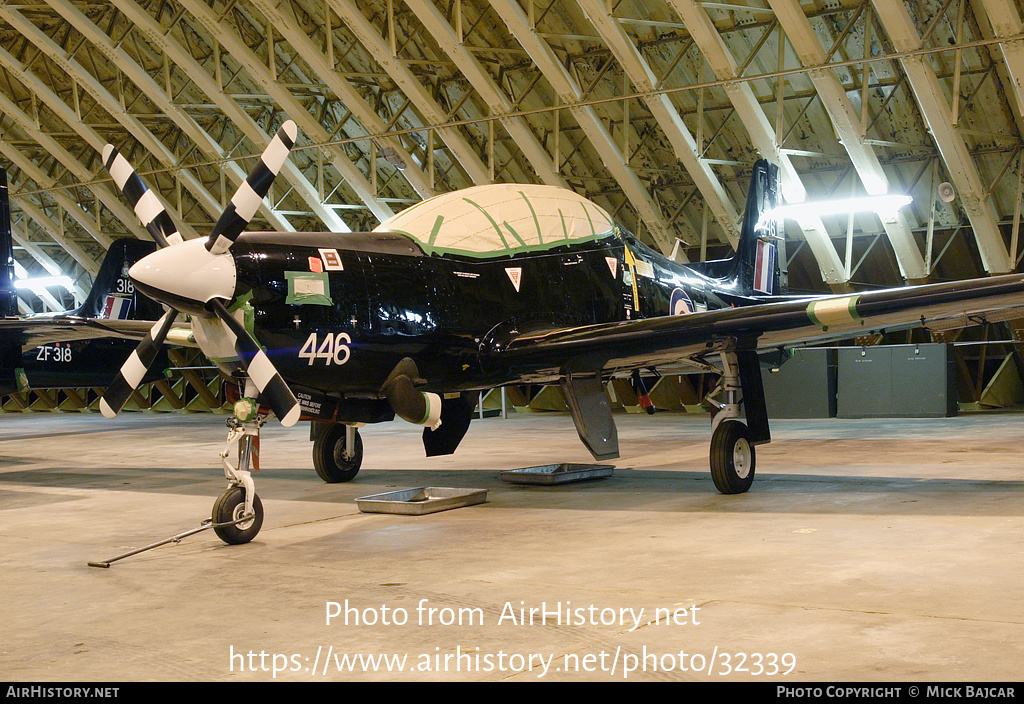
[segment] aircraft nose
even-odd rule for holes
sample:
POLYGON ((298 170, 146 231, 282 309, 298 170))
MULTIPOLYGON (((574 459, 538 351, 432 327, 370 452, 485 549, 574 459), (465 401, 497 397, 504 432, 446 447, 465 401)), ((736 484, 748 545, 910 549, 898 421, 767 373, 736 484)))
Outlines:
POLYGON ((202 315, 210 315, 205 304, 215 298, 230 300, 234 294, 237 275, 233 257, 229 254, 212 254, 205 248, 206 238, 187 241, 177 245, 160 249, 140 260, 129 269, 129 276, 147 296, 181 311, 202 315))

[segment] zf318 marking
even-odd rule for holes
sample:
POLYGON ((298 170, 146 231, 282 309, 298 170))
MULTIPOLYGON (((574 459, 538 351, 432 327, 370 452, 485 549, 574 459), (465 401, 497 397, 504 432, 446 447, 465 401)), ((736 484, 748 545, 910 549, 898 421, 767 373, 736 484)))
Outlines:
POLYGON ((318 339, 318 334, 314 332, 307 339, 298 354, 299 358, 308 359, 308 366, 312 366, 317 360, 323 360, 328 367, 332 364, 343 365, 349 360, 351 339, 349 335, 343 332, 335 334, 328 333, 323 337, 322 341, 318 339))
POLYGON ((36 357, 36 361, 72 362, 72 350, 70 344, 63 346, 59 343, 52 345, 46 345, 39 347, 36 357))

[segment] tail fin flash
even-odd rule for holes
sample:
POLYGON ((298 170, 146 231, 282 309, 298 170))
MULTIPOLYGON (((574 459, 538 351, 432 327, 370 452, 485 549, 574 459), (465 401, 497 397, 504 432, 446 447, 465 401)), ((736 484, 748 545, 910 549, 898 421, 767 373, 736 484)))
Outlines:
POLYGON ((155 243, 131 238, 123 238, 114 241, 108 250, 86 301, 74 313, 83 317, 113 319, 158 320, 164 313, 162 307, 137 291, 127 274, 129 268, 139 260, 156 249, 155 243))

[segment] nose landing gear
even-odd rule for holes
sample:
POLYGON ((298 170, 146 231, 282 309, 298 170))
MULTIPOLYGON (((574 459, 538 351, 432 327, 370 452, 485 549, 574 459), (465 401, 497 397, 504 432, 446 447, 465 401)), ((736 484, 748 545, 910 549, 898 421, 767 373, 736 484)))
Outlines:
POLYGON ((236 545, 250 542, 260 531, 263 521, 263 507, 260 498, 256 495, 250 467, 258 469, 258 453, 259 429, 267 421, 267 415, 260 415, 255 402, 250 399, 242 399, 235 407, 235 415, 227 420, 229 430, 226 446, 221 454, 225 475, 230 485, 217 499, 213 508, 211 518, 204 520, 200 526, 152 544, 122 554, 107 560, 87 563, 90 567, 109 568, 113 562, 171 543, 178 543, 184 538, 212 528, 221 540, 228 544, 236 545), (233 455, 238 457, 238 465, 232 464, 230 459, 233 455))
POLYGON ((258 533, 263 523, 263 505, 256 493, 250 467, 258 469, 257 461, 260 429, 267 419, 266 415, 259 414, 255 402, 250 399, 241 399, 235 406, 235 414, 226 421, 229 429, 225 449, 221 453, 224 471, 229 487, 216 499, 211 516, 215 533, 226 543, 234 545, 250 542, 258 533), (238 456, 238 465, 234 465, 230 459, 234 456, 238 456))

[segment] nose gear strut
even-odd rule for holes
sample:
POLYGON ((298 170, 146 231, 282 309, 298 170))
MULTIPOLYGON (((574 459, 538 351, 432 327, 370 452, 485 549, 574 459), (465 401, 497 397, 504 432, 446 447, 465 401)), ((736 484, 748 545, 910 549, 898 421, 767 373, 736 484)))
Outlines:
POLYGON ((256 493, 250 468, 259 469, 256 465, 260 429, 269 417, 256 411, 256 402, 247 398, 235 403, 235 415, 228 418, 226 424, 229 429, 225 449, 220 453, 228 487, 218 498, 214 505, 212 519, 215 525, 215 532, 226 544, 242 544, 251 541, 261 529, 263 518, 262 503, 256 493), (237 465, 232 463, 232 456, 239 458, 237 465), (249 520, 237 520, 249 516, 249 520))

